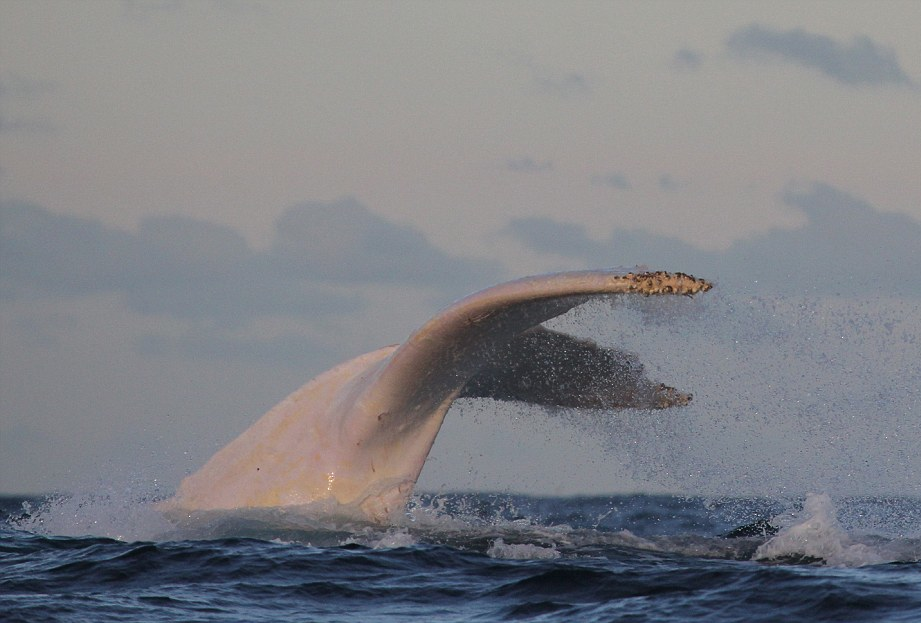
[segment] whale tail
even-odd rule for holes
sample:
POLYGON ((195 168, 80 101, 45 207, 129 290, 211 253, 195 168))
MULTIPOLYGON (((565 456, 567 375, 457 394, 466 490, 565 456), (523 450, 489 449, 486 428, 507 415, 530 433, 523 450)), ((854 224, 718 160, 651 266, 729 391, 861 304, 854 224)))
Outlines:
POLYGON ((485 363, 461 390, 459 397, 482 397, 505 401, 516 401, 552 407, 603 409, 657 409, 686 405, 692 400, 692 395, 646 378, 644 367, 635 354, 613 349, 603 348, 591 341, 537 326, 496 347, 485 363))
POLYGON ((646 378, 642 364, 632 355, 544 328, 539 325, 595 297, 615 295, 691 295, 711 289, 711 283, 680 273, 617 273, 610 271, 582 271, 531 277, 501 284, 466 297, 433 317, 401 345, 384 348, 346 362, 312 380, 283 401, 215 455, 199 471, 183 480, 175 496, 161 506, 174 517, 219 510, 316 504, 378 523, 388 521, 404 507, 452 401, 461 396, 523 401, 550 406, 590 408, 662 408, 689 403, 691 396, 646 378))

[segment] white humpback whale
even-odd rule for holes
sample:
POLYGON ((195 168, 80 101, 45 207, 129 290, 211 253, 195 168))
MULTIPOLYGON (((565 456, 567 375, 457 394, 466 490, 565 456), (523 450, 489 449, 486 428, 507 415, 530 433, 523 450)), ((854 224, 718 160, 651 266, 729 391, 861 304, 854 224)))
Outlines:
POLYGON ((199 471, 183 479, 175 495, 159 507, 174 520, 212 511, 316 505, 335 513, 378 523, 388 522, 403 510, 452 401, 463 395, 573 407, 606 408, 661 408, 688 403, 691 396, 645 378, 641 364, 631 355, 543 328, 539 325, 595 297, 613 295, 691 295, 711 289, 711 283, 682 273, 650 272, 625 274, 612 271, 592 270, 529 277, 497 285, 469 296, 444 309, 399 345, 386 347, 354 358, 314 378, 281 402, 210 459, 199 471))

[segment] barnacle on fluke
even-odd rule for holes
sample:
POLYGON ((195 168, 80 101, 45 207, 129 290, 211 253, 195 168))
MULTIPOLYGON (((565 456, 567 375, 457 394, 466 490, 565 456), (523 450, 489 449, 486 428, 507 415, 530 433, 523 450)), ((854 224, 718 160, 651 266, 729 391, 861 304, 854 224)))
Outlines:
POLYGON ((701 292, 706 292, 712 288, 712 284, 707 281, 681 272, 671 273, 663 271, 656 272, 630 273, 623 275, 624 280, 633 280, 634 284, 629 290, 646 295, 665 294, 678 294, 691 295, 701 292))

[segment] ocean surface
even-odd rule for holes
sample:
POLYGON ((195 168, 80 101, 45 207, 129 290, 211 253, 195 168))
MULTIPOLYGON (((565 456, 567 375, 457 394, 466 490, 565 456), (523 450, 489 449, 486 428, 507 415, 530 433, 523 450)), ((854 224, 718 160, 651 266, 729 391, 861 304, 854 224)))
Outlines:
POLYGON ((786 500, 633 495, 554 498, 479 493, 416 495, 400 524, 386 528, 315 519, 294 510, 214 517, 191 526, 174 526, 161 519, 148 501, 60 495, 44 499, 3 498, 0 525, 0 621, 53 621, 461 621, 921 621, 921 500, 895 497, 834 499, 822 493, 786 500))

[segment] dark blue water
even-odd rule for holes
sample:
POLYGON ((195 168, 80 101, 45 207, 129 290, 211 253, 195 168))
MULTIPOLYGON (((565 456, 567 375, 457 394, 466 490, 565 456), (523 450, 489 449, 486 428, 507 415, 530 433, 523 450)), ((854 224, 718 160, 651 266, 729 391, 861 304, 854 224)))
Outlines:
POLYGON ((798 500, 694 499, 664 496, 545 498, 478 494, 417 496, 402 525, 387 528, 345 524, 324 524, 289 513, 217 517, 196 526, 173 526, 149 521, 155 511, 109 507, 125 532, 162 531, 139 540, 79 535, 111 532, 114 523, 99 515, 107 504, 58 496, 50 501, 5 499, 0 537, 0 618, 4 621, 338 621, 921 621, 921 500, 894 498, 832 500, 822 494, 798 500), (734 527, 769 518, 780 533, 725 538, 734 527))

